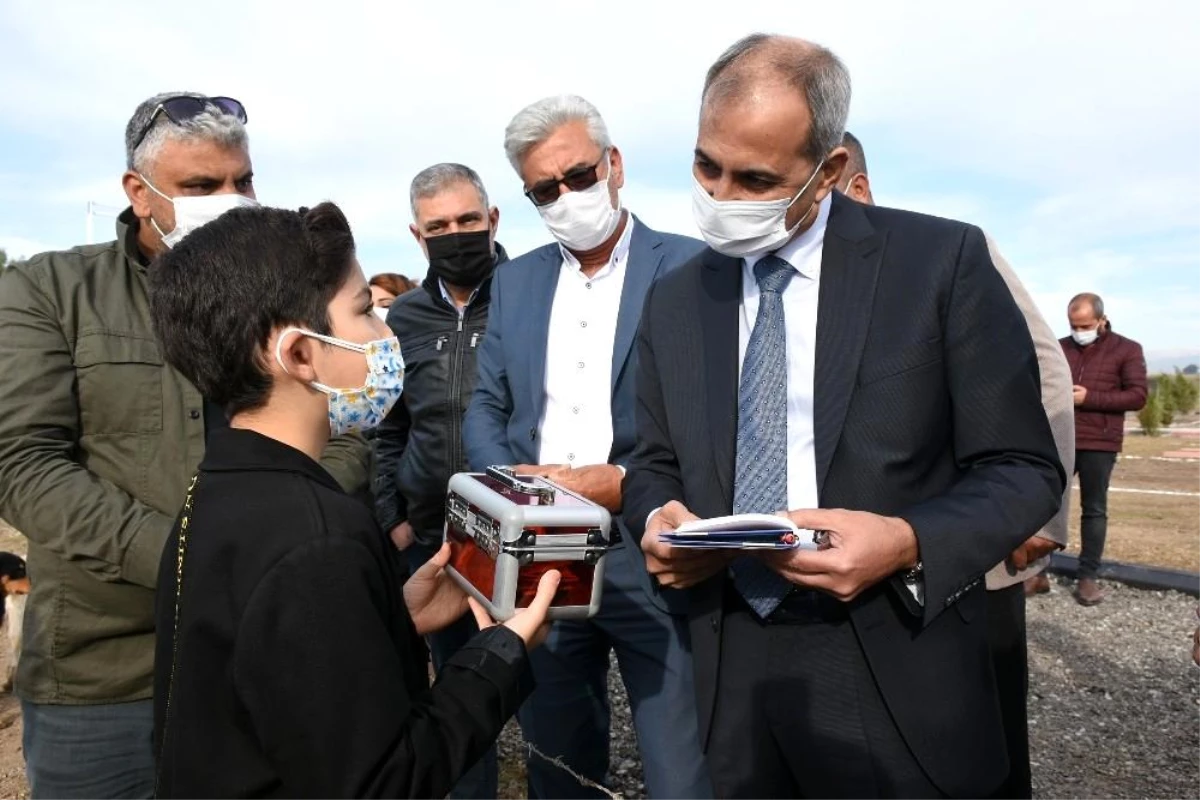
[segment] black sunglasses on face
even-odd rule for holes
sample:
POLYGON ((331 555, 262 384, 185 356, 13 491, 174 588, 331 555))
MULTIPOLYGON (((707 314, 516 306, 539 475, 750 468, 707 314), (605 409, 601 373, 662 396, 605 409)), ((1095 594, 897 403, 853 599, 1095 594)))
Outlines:
POLYGON ((178 96, 166 99, 157 106, 138 136, 133 149, 137 149, 153 127, 159 114, 165 114, 175 125, 180 125, 204 113, 207 107, 211 105, 223 112, 234 117, 244 125, 247 121, 247 114, 241 102, 229 97, 204 97, 178 96))
POLYGON ((570 191, 581 191, 591 188, 599 181, 598 168, 605 160, 608 154, 607 149, 595 164, 570 170, 559 179, 549 179, 538 183, 523 193, 537 206, 544 206, 555 202, 561 194, 559 186, 564 185, 570 191))

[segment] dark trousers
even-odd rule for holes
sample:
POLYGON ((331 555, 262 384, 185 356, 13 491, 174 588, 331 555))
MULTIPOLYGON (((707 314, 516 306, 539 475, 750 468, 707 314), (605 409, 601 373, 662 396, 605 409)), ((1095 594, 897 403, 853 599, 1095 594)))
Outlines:
MULTIPOLYGON (((603 596, 599 614, 587 621, 566 620, 555 622, 545 643, 529 655, 538 686, 517 714, 525 738, 548 757, 557 757, 586 779, 604 785, 609 767, 610 739, 610 710, 608 696, 609 653, 615 652, 621 677, 628 693, 647 793, 650 798, 712 798, 712 788, 699 740, 691 656, 686 619, 670 615, 653 604, 642 588, 637 571, 645 569, 639 557, 628 552, 626 544, 610 552, 605 563, 603 596)), ((529 798, 601 798, 605 795, 580 783, 565 770, 531 754, 527 761, 529 798)))
POLYGON ((1027 708, 1028 682, 1025 599, 1023 582, 987 593, 989 645, 995 671, 1003 725, 1010 764, 1010 773, 1005 783, 994 796, 1000 798, 1028 798, 1032 796, 1029 750, 1027 708))
POLYGON ((143 700, 128 703, 81 706, 47 705, 22 701, 23 741, 31 798, 153 798, 155 786, 155 764, 153 746, 153 701, 143 700))
POLYGON ((1081 548, 1078 573, 1080 578, 1095 578, 1099 571, 1107 532, 1107 497, 1111 475, 1118 455, 1114 452, 1081 450, 1076 452, 1075 471, 1079 478, 1081 514, 1081 548))
POLYGON ((828 597, 808 620, 803 614, 786 614, 786 607, 771 616, 780 623, 762 622, 732 590, 726 597, 716 705, 708 750, 709 766, 718 798, 846 797, 945 797, 924 773, 899 733, 882 699, 845 609, 828 597))
MULTIPOLYGON (((496 746, 494 744, 478 762, 461 777, 448 797, 457 800, 481 800, 498 797, 498 758, 496 746)), ((479 631, 472 614, 468 613, 449 627, 426 636, 434 669, 440 672, 441 666, 472 637, 479 631)), ((410 574, 420 568, 434 553, 440 545, 430 546, 414 543, 404 551, 408 564, 410 574)))

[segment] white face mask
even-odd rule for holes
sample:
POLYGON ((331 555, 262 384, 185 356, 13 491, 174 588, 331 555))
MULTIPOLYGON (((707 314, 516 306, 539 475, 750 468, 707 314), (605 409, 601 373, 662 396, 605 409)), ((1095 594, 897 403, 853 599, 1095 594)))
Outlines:
POLYGON ((1072 337, 1077 344, 1085 347, 1095 342, 1098 337, 1099 329, 1091 329, 1093 330, 1072 331, 1072 337))
POLYGON ((807 213, 790 230, 786 225, 786 215, 791 206, 802 196, 820 173, 824 162, 823 158, 806 183, 793 198, 765 201, 716 201, 694 178, 693 195, 693 211, 695 220, 706 242, 716 251, 730 257, 745 258, 760 256, 778 249, 790 239, 807 217, 807 213))
POLYGON ((374 311, 378 318, 386 323, 387 317, 391 307, 375 307, 374 311))
MULTIPOLYGON (((607 177, 586 190, 565 192, 552 204, 536 207, 551 235, 566 248, 573 251, 587 251, 600 247, 615 231, 620 221, 621 207, 614 208, 609 193, 609 178, 607 177)), ((611 178, 611 161, 608 172, 611 178)))
POLYGON ((166 235, 151 216, 151 224, 158 233, 167 247, 172 248, 189 233, 220 216, 227 211, 241 207, 255 207, 259 204, 254 199, 235 193, 231 193, 196 196, 183 196, 172 198, 160 191, 143 176, 139 175, 145 184, 155 193, 172 203, 175 217, 175 227, 166 235))

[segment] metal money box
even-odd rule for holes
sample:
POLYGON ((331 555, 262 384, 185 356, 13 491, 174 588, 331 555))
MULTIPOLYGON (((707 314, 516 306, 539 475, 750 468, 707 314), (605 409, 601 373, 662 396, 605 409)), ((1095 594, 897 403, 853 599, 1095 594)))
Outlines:
POLYGON ((515 475, 511 468, 493 465, 483 473, 457 473, 448 484, 445 540, 452 546, 448 572, 459 585, 487 608, 494 619, 506 621, 518 610, 528 606, 536 594, 540 578, 547 570, 558 569, 562 577, 547 619, 583 619, 597 614, 601 600, 604 565, 610 545, 611 516, 606 509, 544 478, 515 475))

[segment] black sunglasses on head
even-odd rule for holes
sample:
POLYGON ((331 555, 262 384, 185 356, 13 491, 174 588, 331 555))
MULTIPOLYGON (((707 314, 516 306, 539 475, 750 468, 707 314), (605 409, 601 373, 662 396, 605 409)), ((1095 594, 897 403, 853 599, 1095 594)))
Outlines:
POLYGON ((140 132, 133 149, 137 149, 153 127, 159 114, 165 114, 175 125, 180 125, 204 113, 209 106, 213 106, 221 111, 234 117, 244 125, 247 121, 247 114, 241 102, 230 97, 207 97, 177 96, 168 98, 158 105, 140 132))
POLYGON ((606 149, 598 161, 591 166, 572 169, 558 179, 550 179, 539 182, 523 193, 537 206, 544 206, 555 202, 561 194, 559 187, 563 184, 570 191, 581 191, 591 188, 599 181, 598 168, 605 160, 608 154, 606 149))

